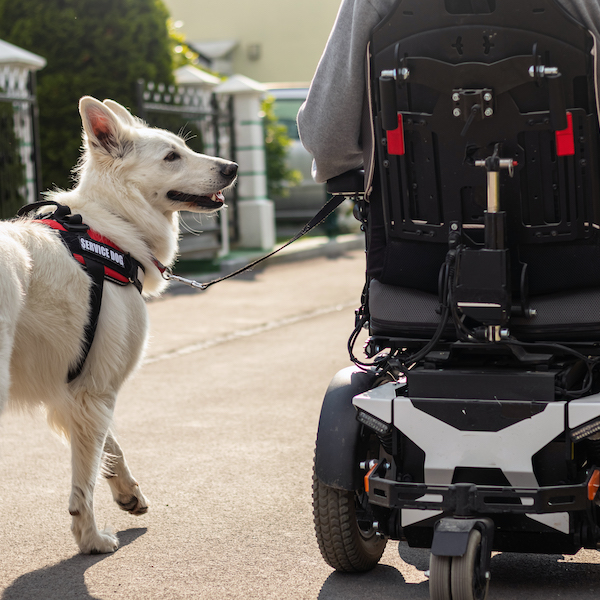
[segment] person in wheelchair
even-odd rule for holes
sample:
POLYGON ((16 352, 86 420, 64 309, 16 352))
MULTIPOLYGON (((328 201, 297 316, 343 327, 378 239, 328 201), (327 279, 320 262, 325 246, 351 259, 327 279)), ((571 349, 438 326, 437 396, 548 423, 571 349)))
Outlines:
MULTIPOLYGON (((390 12, 398 0, 342 0, 337 17, 313 78, 306 101, 298 113, 298 126, 302 143, 314 158, 313 176, 317 182, 322 183, 353 169, 370 165, 373 149, 370 143, 370 118, 367 105, 366 56, 368 42, 372 31, 390 12)), ((600 40, 600 3, 595 0, 556 0, 592 33, 596 40, 600 40)), ((481 10, 489 10, 490 0, 449 0, 448 5, 454 5, 458 11, 464 7, 466 12, 481 10)))
MULTIPOLYGON (((362 167, 365 171, 365 188, 367 198, 373 197, 371 204, 372 218, 369 224, 369 251, 367 257, 367 273, 376 278, 380 275, 385 256, 385 236, 381 208, 379 182, 374 173, 375 152, 367 90, 367 47, 372 31, 390 12, 398 0, 343 0, 327 43, 313 78, 306 101, 300 109, 297 119, 301 142, 313 157, 313 176, 316 182, 323 183, 345 173, 362 167)), ((402 260, 397 269, 398 273, 408 273, 416 288, 437 289, 437 273, 440 260, 438 255, 433 259, 434 265, 408 242, 397 248, 402 260)), ((591 32, 596 40, 600 40, 600 3, 596 0, 556 0, 591 32)), ((455 8, 457 12, 488 11, 493 0, 448 0, 447 4, 455 8)))
POLYGON ((314 157, 314 177, 334 193, 345 193, 357 201, 356 213, 367 234, 367 282, 349 346, 353 365, 335 375, 325 395, 317 435, 313 492, 315 527, 322 556, 339 571, 369 570, 379 562, 387 539, 406 540, 411 546, 431 548, 430 593, 432 600, 481 600, 488 595, 491 551, 571 553, 600 544, 600 373, 600 146, 597 47, 600 36, 600 3, 587 0, 344 0, 297 121, 301 140, 314 157), (370 336, 365 346, 366 362, 355 357, 352 349, 359 332, 367 326, 370 336))

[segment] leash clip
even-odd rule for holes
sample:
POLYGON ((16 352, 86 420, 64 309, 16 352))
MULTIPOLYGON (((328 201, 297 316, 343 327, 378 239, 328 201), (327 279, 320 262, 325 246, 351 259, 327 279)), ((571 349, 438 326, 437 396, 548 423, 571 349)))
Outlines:
POLYGON ((174 275, 169 267, 166 267, 161 273, 163 278, 170 281, 170 280, 179 282, 188 285, 188 286, 202 290, 206 290, 208 286, 207 284, 203 283, 176 275, 174 275))

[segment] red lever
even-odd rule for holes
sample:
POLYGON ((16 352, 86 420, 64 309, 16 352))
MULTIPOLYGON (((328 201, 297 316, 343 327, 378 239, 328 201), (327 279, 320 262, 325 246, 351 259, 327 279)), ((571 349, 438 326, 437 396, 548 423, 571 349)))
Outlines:
POLYGON ((567 112, 567 127, 566 129, 555 132, 556 144, 556 150, 557 156, 573 156, 575 153, 572 113, 567 112))
POLYGON ((387 134, 387 148, 388 154, 397 155, 405 155, 405 150, 404 133, 403 126, 402 115, 398 113, 398 125, 397 129, 388 131, 387 134))

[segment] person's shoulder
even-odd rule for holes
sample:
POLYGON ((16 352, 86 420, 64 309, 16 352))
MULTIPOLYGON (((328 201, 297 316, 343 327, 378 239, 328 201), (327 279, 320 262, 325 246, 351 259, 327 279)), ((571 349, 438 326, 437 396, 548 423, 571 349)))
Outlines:
POLYGON ((396 0, 366 0, 368 4, 372 6, 379 15, 382 18, 388 14, 396 3, 396 0))

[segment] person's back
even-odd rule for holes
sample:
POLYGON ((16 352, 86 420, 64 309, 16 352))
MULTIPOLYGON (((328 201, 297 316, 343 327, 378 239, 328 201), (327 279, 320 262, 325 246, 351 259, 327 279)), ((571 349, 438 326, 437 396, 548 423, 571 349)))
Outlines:
MULTIPOLYGON (((366 86, 367 45, 373 28, 384 19, 396 4, 397 0, 342 0, 335 23, 311 84, 307 99, 298 114, 298 129, 302 143, 314 158, 313 172, 316 181, 321 183, 354 168, 364 165, 369 168, 372 150, 368 128, 369 112, 367 107, 366 86)), ((564 8, 593 34, 600 43, 600 2, 596 0, 556 0, 564 8)), ((480 2, 487 4, 495 0, 447 0, 446 4, 455 4, 457 8, 471 6, 475 9, 480 2)))

